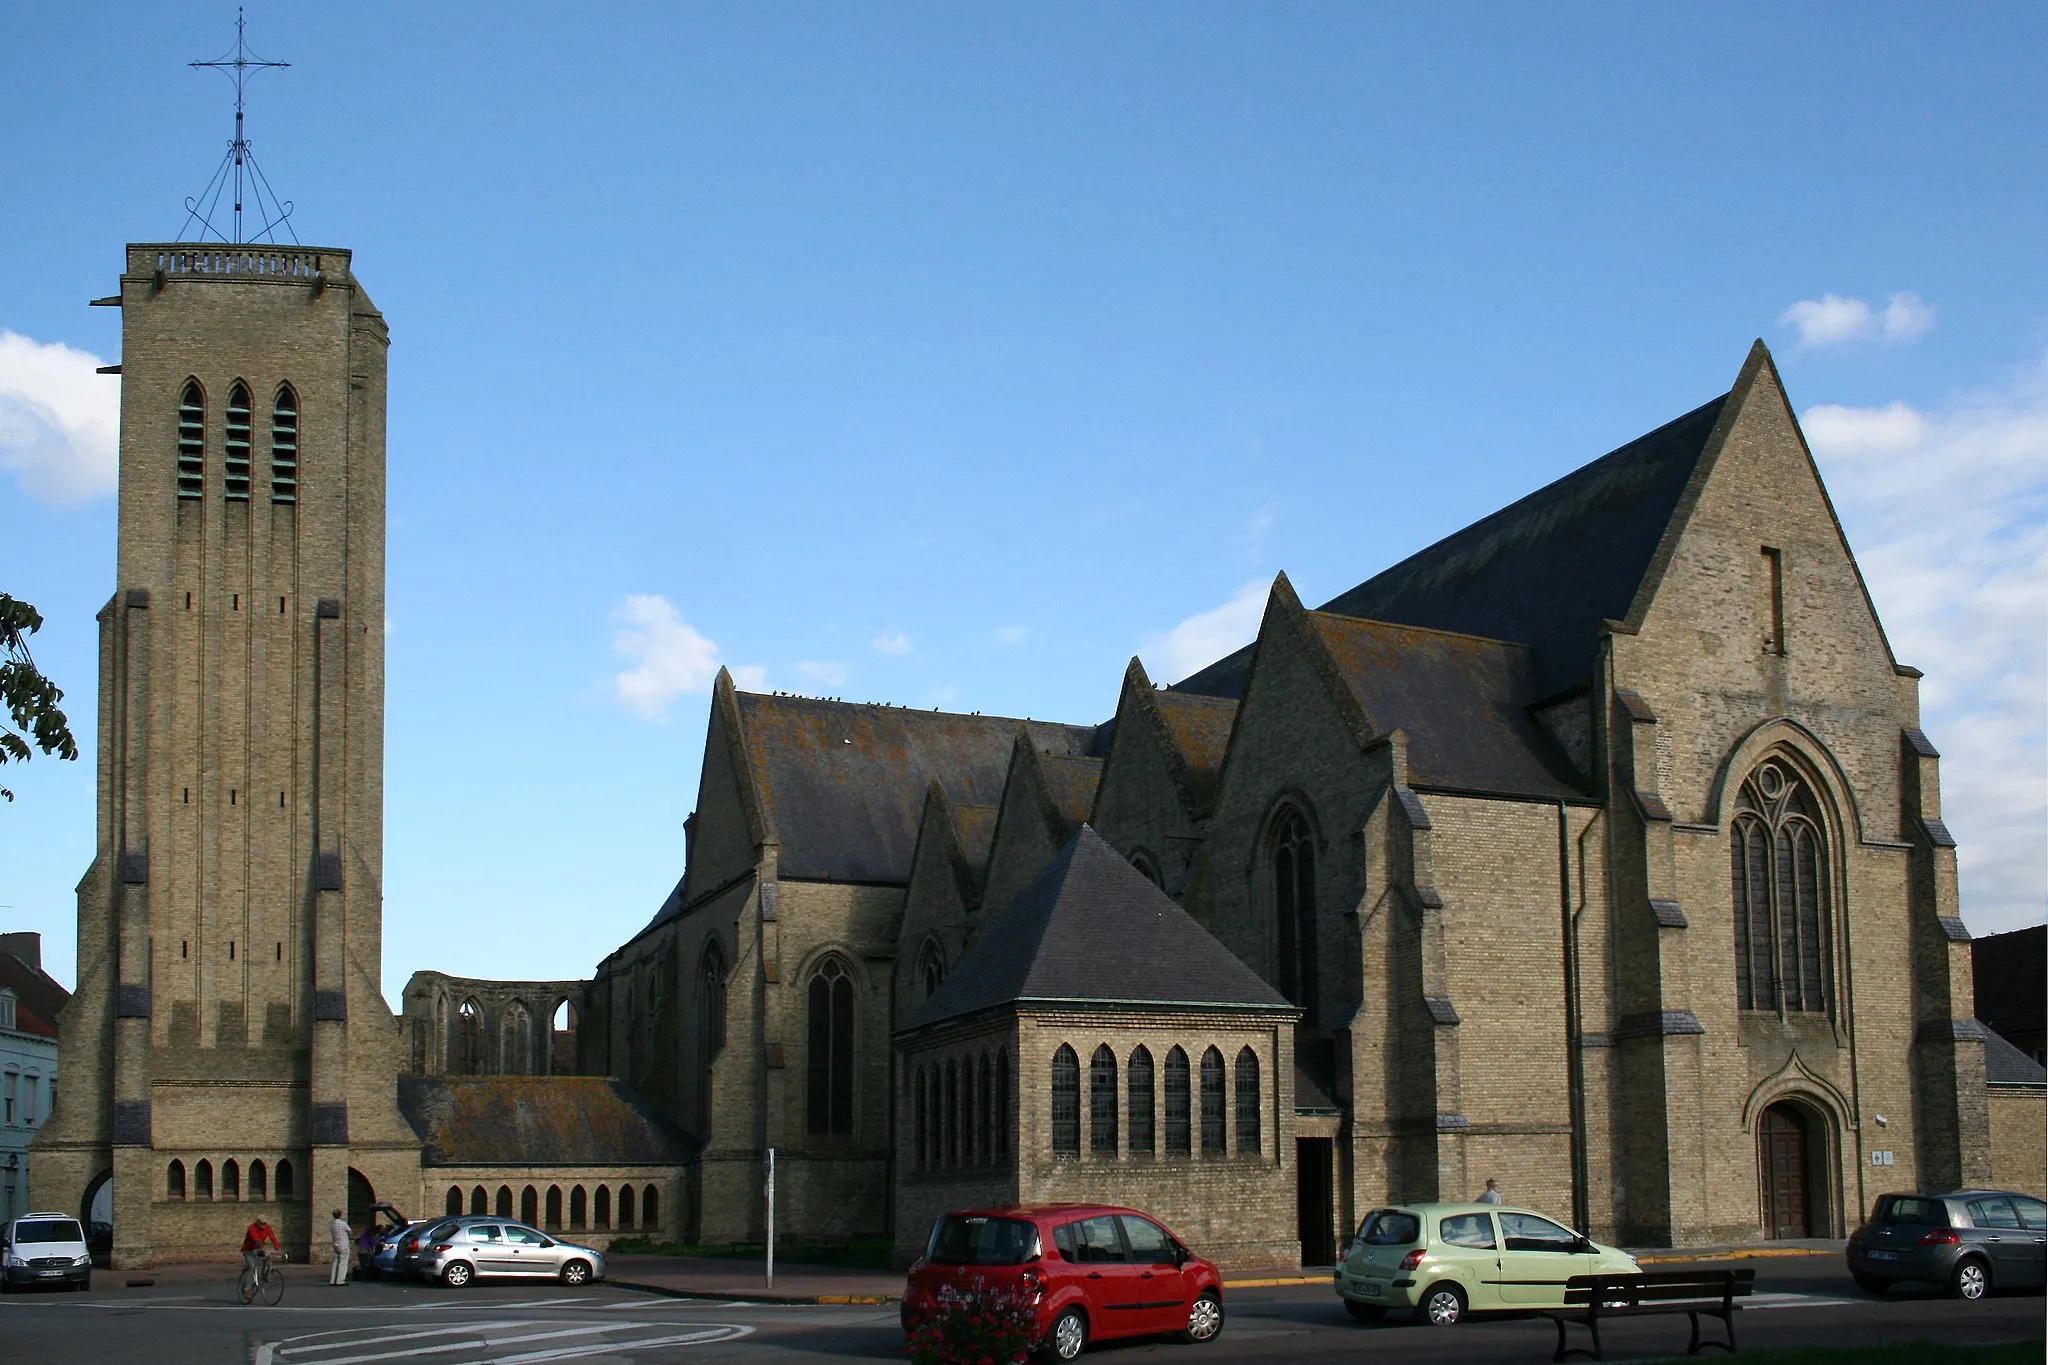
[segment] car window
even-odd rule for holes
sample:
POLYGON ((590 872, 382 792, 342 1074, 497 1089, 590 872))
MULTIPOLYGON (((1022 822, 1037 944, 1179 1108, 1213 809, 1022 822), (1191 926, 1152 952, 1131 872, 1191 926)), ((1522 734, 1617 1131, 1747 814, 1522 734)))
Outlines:
POLYGON ((1576 1250, 1578 1240, 1576 1234, 1546 1219, 1530 1214, 1504 1212, 1499 1215, 1506 1250, 1514 1251, 1569 1252, 1576 1250))
POLYGON ((507 1241, 524 1245, 545 1246, 550 1244, 548 1239, 541 1233, 533 1229, 521 1226, 509 1226, 504 1229, 507 1241))
POLYGON ((1950 1221, 1945 1203, 1941 1200, 1906 1196, 1888 1196, 1874 1221, 1878 1222, 1940 1227, 1948 1226, 1950 1221))
POLYGON ((62 1242, 82 1242, 84 1238, 80 1223, 71 1219, 48 1219, 32 1221, 25 1220, 15 1223, 14 1241, 20 1244, 62 1242))
POLYGON ((1482 1212, 1445 1217, 1440 1224, 1440 1240, 1447 1244, 1464 1247, 1490 1249, 1496 1246, 1491 1218, 1482 1212))
POLYGON ((474 1225, 467 1229, 466 1234, 467 1239, 473 1241, 496 1241, 500 1239, 500 1228, 494 1225, 474 1225))
POLYGON ((1152 1264, 1173 1263, 1175 1256, 1173 1240, 1163 1229, 1148 1219, 1131 1215, 1120 1215, 1119 1219, 1129 1250, 1129 1259, 1137 1263, 1152 1264))
POLYGON ((1370 1214, 1360 1228, 1359 1239, 1364 1245, 1379 1246, 1408 1246, 1419 1240, 1421 1227, 1419 1218, 1414 1214, 1399 1210, 1383 1209, 1370 1214))
POLYGON ((2021 1225, 2010 1201, 2002 1197, 1973 1199, 1967 1202, 1966 1207, 1972 1222, 1978 1228, 2018 1229, 2021 1225))
POLYGON ((2015 1206, 2018 1216, 2023 1227, 2032 1230, 2042 1230, 2048 1226, 2048 1206, 2044 1201, 2023 1196, 2014 1196, 2012 1201, 2015 1206))
POLYGON ((1038 1251, 1037 1227, 1029 1221, 980 1215, 945 1215, 936 1222, 926 1252, 926 1259, 946 1264, 967 1265, 1021 1265, 1038 1251))
POLYGON ((1080 1220, 1072 1225, 1076 1252, 1075 1259, 1084 1264, 1119 1263, 1125 1261, 1125 1251, 1118 1232, 1116 1217, 1104 1215, 1080 1220))

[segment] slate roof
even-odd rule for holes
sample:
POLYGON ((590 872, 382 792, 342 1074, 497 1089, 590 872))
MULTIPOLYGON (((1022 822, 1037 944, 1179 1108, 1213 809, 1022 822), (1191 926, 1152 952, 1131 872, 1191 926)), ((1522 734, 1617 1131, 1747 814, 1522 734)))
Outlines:
POLYGON ((2048 1086, 2048 1070, 1997 1033, 1987 1028, 1985 1042, 1986 1081, 1990 1085, 2048 1086))
POLYGON ((2038 925, 1976 939, 1972 944, 1975 1016, 1991 1029, 2011 1037, 2039 1039, 2048 1020, 2048 1002, 2044 1002, 2043 980, 2048 978, 2048 926, 2038 925))
POLYGON ((906 1033, 1009 1003, 1082 1003, 1170 1005, 1294 1012, 1295 1008, 1085 824, 1045 869, 992 924, 906 1026, 906 1033))
POLYGON ((1018 727, 1025 727, 1040 751, 1058 758, 1091 754, 1096 727, 748 693, 737 694, 743 737, 766 817, 780 843, 778 874, 793 878, 893 884, 907 883, 927 785, 936 778, 956 805, 998 806, 1018 727))
POLYGON ((1042 757, 1042 766, 1050 795, 1056 808, 1071 830, 1089 820, 1103 769, 1103 760, 1095 757, 1068 757, 1047 755, 1042 757))
MULTIPOLYGON (((1591 670, 1601 621, 1624 618, 1727 399, 1725 394, 1432 545, 1324 604, 1320 610, 1349 617, 1428 627, 1531 645, 1533 701, 1563 690, 1591 670)), ((1179 690, 1225 696, 1241 696, 1251 654, 1249 646, 1175 685, 1179 690)))
POLYGON ((16 1031, 56 1039, 57 1014, 69 1000, 70 994, 55 979, 11 953, 0 952, 0 988, 11 989, 16 997, 16 1031))
POLYGON ((400 1110, 423 1144, 422 1161, 429 1166, 494 1165, 572 1166, 677 1164, 693 1159, 697 1143, 652 1110, 616 1080, 601 1077, 461 1076, 403 1076, 398 1077, 400 1110))
POLYGON ((1166 730, 1186 765, 1193 796, 1204 809, 1212 801, 1236 714, 1236 700, 1161 689, 1151 695, 1166 730))
POLYGON ((1583 795, 1566 774, 1570 771, 1529 717, 1525 704, 1534 689, 1528 646, 1318 612, 1306 616, 1378 734, 1399 728, 1408 734, 1409 781, 1413 785, 1523 796, 1569 798, 1583 795))

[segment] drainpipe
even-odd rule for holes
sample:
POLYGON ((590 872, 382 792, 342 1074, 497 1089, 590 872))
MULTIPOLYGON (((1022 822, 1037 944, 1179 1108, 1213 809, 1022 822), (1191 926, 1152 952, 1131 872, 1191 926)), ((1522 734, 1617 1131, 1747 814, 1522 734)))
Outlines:
POLYGON ((1557 802, 1560 916, 1565 1000, 1573 1224, 1582 1234, 1586 1229, 1589 1215, 1585 1095, 1579 998, 1577 919, 1572 907, 1569 819, 1566 803, 1557 802))

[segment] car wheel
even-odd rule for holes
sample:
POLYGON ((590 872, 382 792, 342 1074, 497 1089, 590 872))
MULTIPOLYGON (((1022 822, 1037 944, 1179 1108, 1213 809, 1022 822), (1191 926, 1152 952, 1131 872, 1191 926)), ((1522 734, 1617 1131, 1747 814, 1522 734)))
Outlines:
POLYGON ((1196 1345, 1214 1340, 1220 1333, 1224 1324, 1224 1309, 1215 1290, 1206 1290, 1198 1296, 1190 1308, 1186 1327, 1182 1333, 1183 1340, 1196 1345))
POLYGON ((1377 1323, 1383 1321, 1386 1311, 1383 1306, 1359 1303, 1351 1300, 1344 1300, 1344 1307, 1351 1317, 1360 1322, 1367 1323, 1377 1323))
POLYGON ((1990 1277, 1988 1269, 1983 1263, 1974 1259, 1966 1259, 1957 1264, 1948 1286, 1950 1297, 1974 1301, 1986 1298, 1990 1287, 1990 1277))
POLYGON ((1055 1322, 1045 1342, 1044 1358, 1054 1361, 1071 1361, 1078 1358, 1085 1350, 1088 1334, 1086 1316, 1080 1308, 1068 1308, 1055 1322))
POLYGON ((1862 1292, 1870 1295, 1882 1297, 1888 1293, 1889 1282, 1879 1278, 1862 1274, 1854 1274, 1852 1277, 1857 1288, 1862 1292))
POLYGON ((465 1262, 453 1261, 443 1268, 441 1275, 443 1283, 450 1288, 462 1288, 471 1283, 474 1275, 473 1268, 465 1262))
POLYGON ((563 1283, 573 1286, 580 1286, 588 1283, 591 1277, 591 1268, 588 1263, 578 1260, 572 1260, 562 1267, 560 1277, 563 1283))
POLYGON ((1455 1285, 1439 1284, 1429 1290, 1418 1307, 1418 1317, 1426 1324, 1438 1327, 1447 1327, 1457 1325, 1464 1317, 1466 1304, 1463 1294, 1455 1285))

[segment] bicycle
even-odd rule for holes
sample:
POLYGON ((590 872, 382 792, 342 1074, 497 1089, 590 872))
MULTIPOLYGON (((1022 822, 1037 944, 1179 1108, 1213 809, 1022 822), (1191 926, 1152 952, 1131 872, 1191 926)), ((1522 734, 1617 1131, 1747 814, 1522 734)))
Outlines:
POLYGON ((281 1301, 284 1285, 282 1275, 272 1267, 286 1258, 282 1252, 262 1252, 257 1266, 245 1266, 238 1280, 238 1291, 243 1304, 253 1303, 259 1295, 267 1306, 274 1306, 281 1301))

